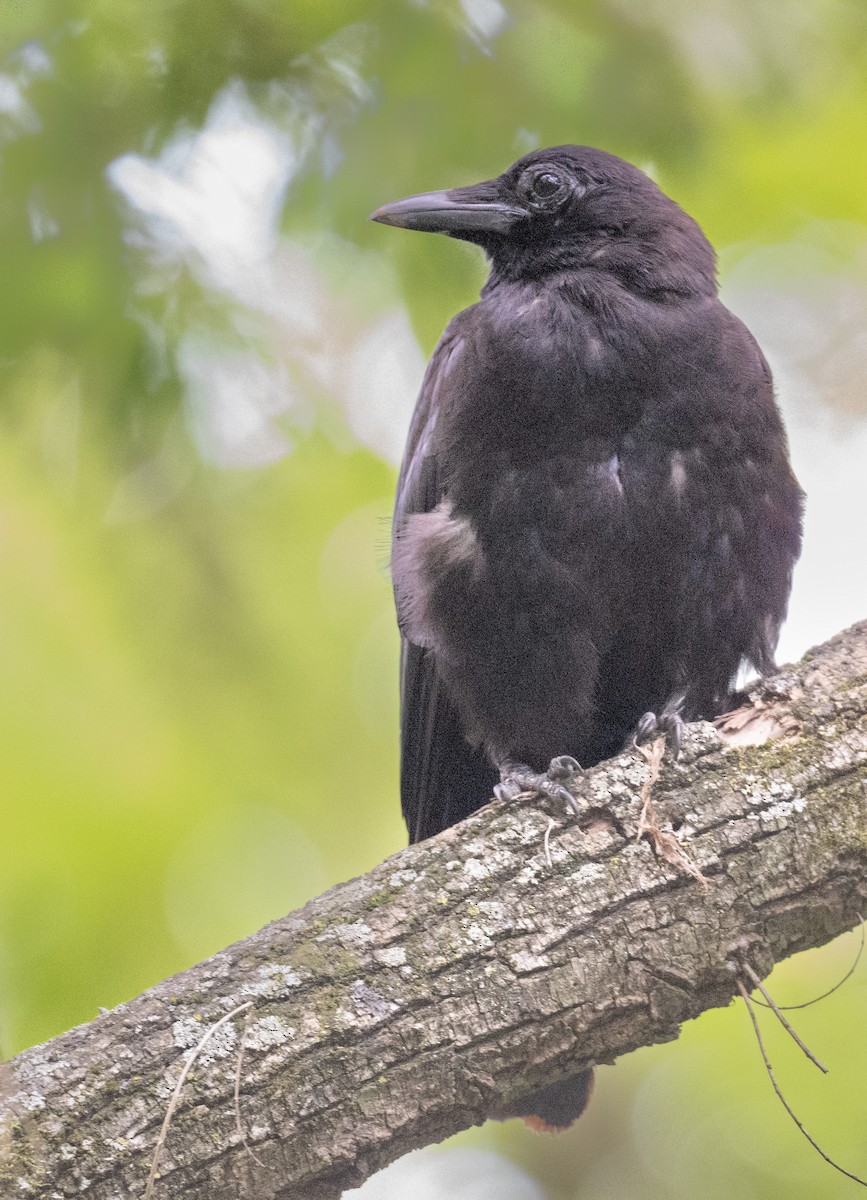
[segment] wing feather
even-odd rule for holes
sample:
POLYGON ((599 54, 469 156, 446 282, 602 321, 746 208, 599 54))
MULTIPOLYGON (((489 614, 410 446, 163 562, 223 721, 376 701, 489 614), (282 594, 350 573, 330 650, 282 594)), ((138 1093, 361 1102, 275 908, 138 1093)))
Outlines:
MULTIPOLYGON (((431 651, 412 642, 402 628, 400 667, 401 725, 401 805, 411 841, 419 841, 457 822, 488 801, 497 775, 484 755, 466 742, 458 714, 442 686, 431 651)), ((442 405, 448 403, 449 377, 465 349, 464 339, 451 328, 444 335, 429 364, 410 427, 405 454, 398 482, 392 539, 398 539, 408 516, 432 511, 443 497, 443 480, 435 449, 437 418, 442 405)), ((395 594, 400 622, 399 581, 395 579, 395 594)))

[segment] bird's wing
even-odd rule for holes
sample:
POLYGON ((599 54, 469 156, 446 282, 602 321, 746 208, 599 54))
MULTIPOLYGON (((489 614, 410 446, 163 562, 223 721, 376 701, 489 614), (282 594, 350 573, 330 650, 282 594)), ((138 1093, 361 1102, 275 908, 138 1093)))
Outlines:
MULTIPOLYGON (((445 692, 430 651, 412 642, 402 627, 400 669, 401 725, 401 790, 402 808, 411 842, 419 841, 463 819, 489 799, 497 776, 485 757, 466 742, 458 715, 445 692)), ((466 347, 463 339, 452 327, 443 336, 429 364, 413 416, 397 490, 392 538, 398 539, 408 516, 433 510, 443 497, 442 473, 435 452, 435 436, 438 413, 451 372, 466 347)), ((400 580, 394 580, 399 622, 401 609, 400 580)))

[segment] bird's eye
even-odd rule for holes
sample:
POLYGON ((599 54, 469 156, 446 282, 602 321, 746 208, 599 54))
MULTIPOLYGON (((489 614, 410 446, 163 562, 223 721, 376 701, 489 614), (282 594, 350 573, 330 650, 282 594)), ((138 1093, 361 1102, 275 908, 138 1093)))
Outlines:
POLYGON ((518 182, 517 189, 532 210, 542 213, 552 213, 565 204, 571 196, 580 191, 577 181, 568 173, 560 171, 552 166, 540 165, 525 170, 518 182))
POLYGON ((561 189, 563 180, 559 176, 550 171, 546 171, 535 176, 532 181, 531 188, 533 195, 541 199, 546 199, 551 197, 561 189))

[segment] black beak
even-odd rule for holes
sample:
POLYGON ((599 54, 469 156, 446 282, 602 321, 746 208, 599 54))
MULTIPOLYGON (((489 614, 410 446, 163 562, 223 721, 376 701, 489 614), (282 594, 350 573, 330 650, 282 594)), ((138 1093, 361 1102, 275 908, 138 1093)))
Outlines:
POLYGON ((506 234, 515 223, 528 215, 520 207, 503 196, 499 179, 467 187, 416 195, 384 205, 371 214, 370 219, 384 224, 423 231, 438 232, 457 236, 490 233, 506 234))

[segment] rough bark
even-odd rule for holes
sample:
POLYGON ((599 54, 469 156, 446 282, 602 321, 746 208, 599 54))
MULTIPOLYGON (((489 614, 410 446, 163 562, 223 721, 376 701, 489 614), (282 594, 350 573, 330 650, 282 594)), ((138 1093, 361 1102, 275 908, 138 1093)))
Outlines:
POLYGON ((363 877, 339 886, 282 920, 110 1012, 0 1067, 0 1195, 106 1200, 141 1196, 170 1094, 191 1050, 212 1024, 245 1001, 253 1004, 212 1036, 186 1079, 163 1149, 154 1196, 193 1200, 332 1198, 401 1154, 470 1126, 537 1085, 677 1035, 681 1022, 731 1000, 743 958, 763 977, 783 957, 826 942, 858 921, 867 892, 867 621, 841 634, 750 694, 750 705, 719 725, 692 725, 679 762, 665 762, 653 788, 657 833, 635 841, 650 769, 644 756, 632 751, 593 771, 577 784, 580 820, 530 800, 491 805, 459 827, 397 854, 363 877), (240 1042, 245 1046, 239 1110, 250 1154, 237 1134, 233 1091, 240 1042), (700 869, 704 881, 686 871, 680 851, 700 869))

